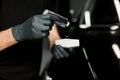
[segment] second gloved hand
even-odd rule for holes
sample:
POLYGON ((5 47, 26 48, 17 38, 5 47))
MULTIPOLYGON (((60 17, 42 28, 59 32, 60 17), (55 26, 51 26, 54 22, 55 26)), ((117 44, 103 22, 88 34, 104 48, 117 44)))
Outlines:
POLYGON ((68 57, 75 52, 75 49, 73 48, 68 48, 66 49, 64 48, 60 45, 56 45, 54 44, 52 48, 52 51, 53 57, 57 59, 66 58, 68 57))
POLYGON ((57 17, 53 15, 36 15, 32 17, 31 17, 23 23, 15 26, 12 28, 13 37, 18 41, 30 40, 35 39, 40 39, 49 35, 49 31, 51 30, 53 23, 54 25, 54 20, 59 20, 58 17, 57 17))

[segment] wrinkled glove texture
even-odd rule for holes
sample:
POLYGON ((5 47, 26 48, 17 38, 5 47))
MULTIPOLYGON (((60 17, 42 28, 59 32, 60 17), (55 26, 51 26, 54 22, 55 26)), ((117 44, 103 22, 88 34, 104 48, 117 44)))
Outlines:
POLYGON ((17 25, 12 28, 13 37, 18 41, 30 40, 35 39, 40 39, 45 37, 49 35, 49 31, 51 30, 54 23, 54 20, 59 20, 59 18, 53 15, 37 15, 30 17, 30 18, 21 24, 17 25))

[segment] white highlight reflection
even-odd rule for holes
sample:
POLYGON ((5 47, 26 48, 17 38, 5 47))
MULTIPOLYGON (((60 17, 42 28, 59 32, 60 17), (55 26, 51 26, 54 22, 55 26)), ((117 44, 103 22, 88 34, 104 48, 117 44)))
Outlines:
POLYGON ((119 20, 120 23, 120 4, 119 0, 114 0, 114 2, 117 12, 119 20))
POLYGON ((85 11, 85 15, 84 13, 85 17, 85 24, 80 24, 79 27, 84 29, 90 27, 91 25, 91 20, 90 15, 91 15, 89 11, 85 11))
POLYGON ((112 46, 113 49, 118 59, 120 59, 120 49, 118 45, 114 43, 112 46))
POLYGON ((115 30, 119 29, 119 26, 117 25, 114 26, 113 27, 112 25, 111 30, 115 30))

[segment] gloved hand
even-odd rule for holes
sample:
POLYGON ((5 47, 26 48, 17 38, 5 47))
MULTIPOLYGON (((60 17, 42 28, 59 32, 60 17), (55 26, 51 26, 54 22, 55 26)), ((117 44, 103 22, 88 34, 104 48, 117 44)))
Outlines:
POLYGON ((18 41, 30 40, 35 39, 40 39, 49 35, 49 31, 51 30, 52 26, 53 25, 55 20, 56 20, 56 21, 60 19, 56 16, 47 14, 48 15, 36 15, 32 17, 31 17, 23 23, 15 26, 12 28, 13 37, 18 41))
POLYGON ((65 58, 69 57, 69 56, 75 52, 75 49, 73 48, 65 48, 67 49, 64 48, 60 45, 56 45, 54 44, 51 50, 52 53, 54 58, 58 59, 65 58))

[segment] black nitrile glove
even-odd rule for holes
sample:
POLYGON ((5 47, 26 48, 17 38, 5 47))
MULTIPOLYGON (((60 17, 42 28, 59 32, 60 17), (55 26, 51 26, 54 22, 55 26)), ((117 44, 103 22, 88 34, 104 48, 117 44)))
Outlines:
POLYGON ((40 39, 49 35, 49 31, 51 30, 54 23, 54 20, 59 20, 59 18, 53 15, 36 15, 32 17, 31 17, 23 23, 19 25, 14 26, 12 29, 13 37, 18 41, 30 40, 35 39, 40 39))
POLYGON ((57 59, 66 58, 68 57, 75 52, 75 49, 73 48, 66 48, 66 49, 59 45, 53 45, 52 50, 53 57, 57 59))

